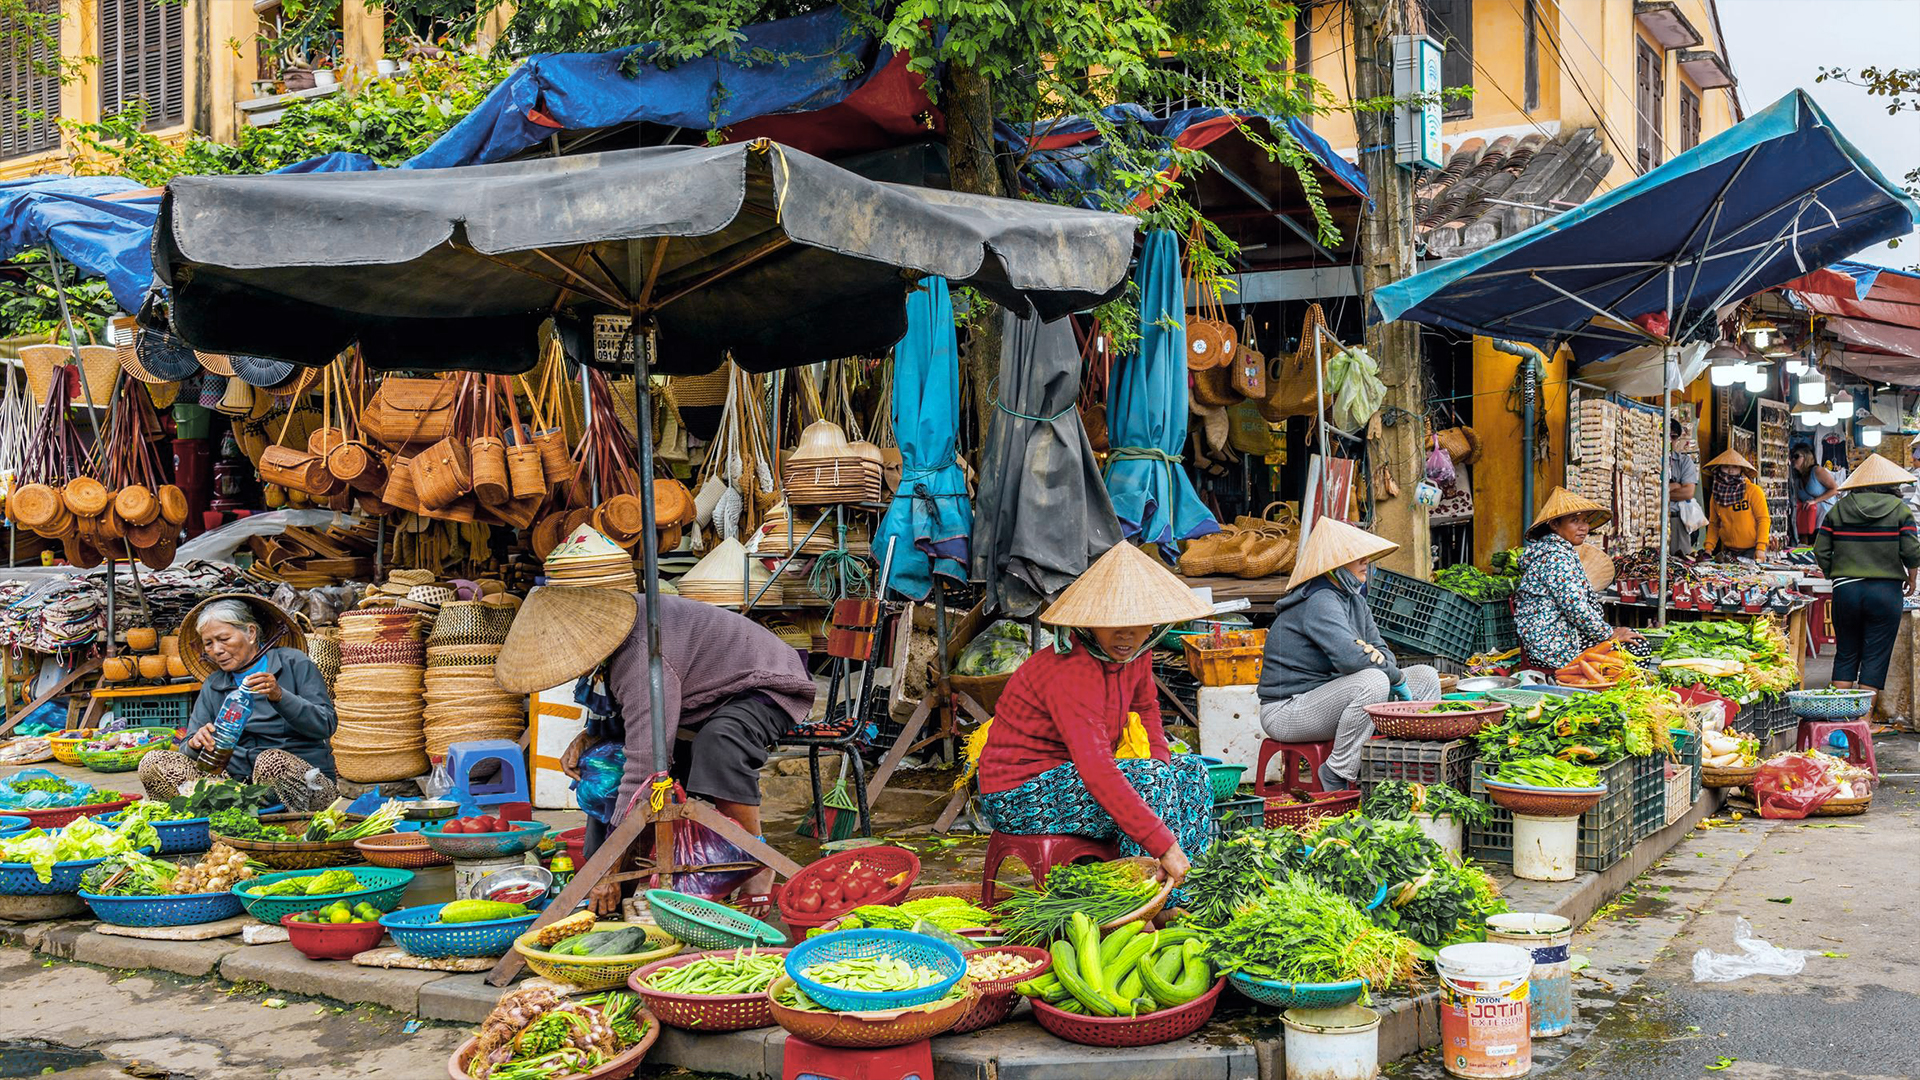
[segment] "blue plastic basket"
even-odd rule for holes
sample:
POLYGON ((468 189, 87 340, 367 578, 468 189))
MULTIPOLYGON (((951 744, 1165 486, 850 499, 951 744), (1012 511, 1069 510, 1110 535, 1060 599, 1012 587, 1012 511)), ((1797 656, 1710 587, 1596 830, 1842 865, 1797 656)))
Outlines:
MULTIPOLYGON (((39 880, 30 864, 0 863, 0 895, 13 895, 20 896, 74 894, 78 892, 80 879, 86 870, 106 860, 109 856, 93 859, 58 862, 53 865, 51 881, 43 883, 39 880)), ((151 848, 141 848, 139 852, 149 855, 155 854, 151 848)))
POLYGON ((0 815, 0 837, 12 836, 22 833, 31 827, 31 820, 25 817, 10 815, 0 815))
POLYGON ((1793 715, 1800 718, 1823 719, 1849 719, 1866 714, 1871 709, 1874 696, 1872 691, 1860 690, 1842 694, 1829 691, 1795 690, 1787 692, 1785 696, 1793 715))
POLYGON ((785 960, 785 971, 806 995, 830 1011, 859 1012, 910 1008, 939 1000, 966 974, 965 956, 957 949, 928 935, 888 929, 857 929, 832 932, 803 941, 791 948, 785 960), (941 974, 941 981, 913 991, 875 992, 842 989, 822 984, 805 976, 804 970, 822 963, 888 955, 914 966, 928 966, 941 974))
POLYGON ((139 927, 166 927, 191 925, 218 921, 240 915, 244 909, 239 897, 229 892, 160 896, 104 896, 81 892, 80 897, 103 923, 139 927))
POLYGON ((398 905, 402 895, 415 876, 412 870, 368 866, 340 867, 352 875, 360 887, 349 891, 327 894, 257 897, 243 890, 257 889, 281 880, 327 872, 323 869, 284 871, 267 874, 238 883, 232 890, 249 913, 264 922, 277 925, 284 916, 328 906, 337 900, 346 900, 350 906, 365 902, 384 912, 390 911, 398 905))
MULTIPOLYGON (((209 817, 150 822, 159 840, 158 854, 162 856, 201 853, 208 851, 213 844, 209 817)), ((100 820, 111 827, 119 824, 122 814, 110 816, 100 820)))
POLYGON ((1237 991, 1256 1002, 1279 1008, 1323 1009, 1335 1008, 1358 1001, 1368 986, 1364 979, 1335 983, 1287 983, 1261 979, 1236 972, 1227 977, 1237 991))
POLYGON ((511 949, 516 938, 530 929, 539 913, 532 913, 516 918, 434 926, 444 903, 394 911, 380 920, 397 945, 411 955, 427 958, 484 957, 500 956, 511 949))

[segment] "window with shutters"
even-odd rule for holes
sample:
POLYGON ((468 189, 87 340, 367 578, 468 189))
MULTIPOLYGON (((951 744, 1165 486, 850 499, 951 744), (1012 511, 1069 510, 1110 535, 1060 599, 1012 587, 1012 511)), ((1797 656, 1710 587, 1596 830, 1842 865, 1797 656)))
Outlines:
POLYGON ((1643 39, 1637 39, 1636 80, 1636 106, 1637 158, 1640 172, 1644 173, 1663 163, 1664 55, 1643 39))
POLYGON ((160 0, 100 0, 100 56, 99 79, 103 115, 115 115, 134 102, 143 102, 146 130, 178 125, 185 119, 184 4, 160 0))
POLYGON ((1700 94, 1689 86, 1681 85, 1679 96, 1679 149, 1683 151, 1698 145, 1701 137, 1701 103, 1700 94))
POLYGON ((0 160, 54 150, 60 145, 59 119, 61 89, 58 66, 60 55, 60 24, 57 0, 28 0, 24 10, 40 17, 31 24, 0 16, 0 79, 0 160))
MULTIPOLYGON (((1441 69, 1443 88, 1450 89, 1472 86, 1474 80, 1473 53, 1473 0, 1423 0, 1426 34, 1446 47, 1441 69)), ((1443 115, 1446 120, 1472 117, 1472 96, 1464 96, 1446 98, 1443 115)))

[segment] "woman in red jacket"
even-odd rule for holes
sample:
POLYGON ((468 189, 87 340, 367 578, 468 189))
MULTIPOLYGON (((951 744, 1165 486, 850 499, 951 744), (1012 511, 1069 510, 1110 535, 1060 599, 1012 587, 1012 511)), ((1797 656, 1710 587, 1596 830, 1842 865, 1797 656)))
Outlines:
POLYGON ((1185 584, 1131 544, 1111 548, 1042 615, 1042 621, 1062 628, 1056 649, 1038 650, 1014 675, 1000 698, 977 768, 983 809, 999 831, 1018 834, 1064 834, 1118 840, 1121 853, 1156 858, 1168 878, 1184 878, 1191 858, 1209 847, 1213 836, 1211 786, 1204 766, 1193 756, 1174 760, 1167 749, 1148 653, 1170 625, 1211 613, 1185 584), (1132 713, 1139 715, 1151 757, 1115 760, 1132 713))

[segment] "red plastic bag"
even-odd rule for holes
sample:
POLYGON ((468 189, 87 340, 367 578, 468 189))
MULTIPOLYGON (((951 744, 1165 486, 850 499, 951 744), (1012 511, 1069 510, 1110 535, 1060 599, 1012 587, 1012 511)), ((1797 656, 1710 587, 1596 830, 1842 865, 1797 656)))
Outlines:
POLYGON ((1753 783, 1753 793, 1761 817, 1780 819, 1804 819, 1811 811, 1838 794, 1838 785, 1830 779, 1822 766, 1804 756, 1782 755, 1763 763, 1753 783))

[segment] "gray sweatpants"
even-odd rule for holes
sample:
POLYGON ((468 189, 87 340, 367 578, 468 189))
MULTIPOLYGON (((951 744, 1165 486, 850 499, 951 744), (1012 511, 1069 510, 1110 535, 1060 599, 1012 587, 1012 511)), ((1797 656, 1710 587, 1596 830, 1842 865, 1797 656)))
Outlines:
MULTIPOLYGON (((1261 724, 1269 738, 1286 742, 1334 741, 1326 768, 1350 785, 1357 779, 1363 745, 1373 735, 1373 723, 1364 707, 1389 701, 1392 692, 1389 678, 1382 670, 1370 669, 1333 679, 1307 692, 1288 698, 1261 702, 1261 724)), ((1411 700, 1434 700, 1440 697, 1439 675, 1432 666, 1414 665, 1401 669, 1411 700)))

